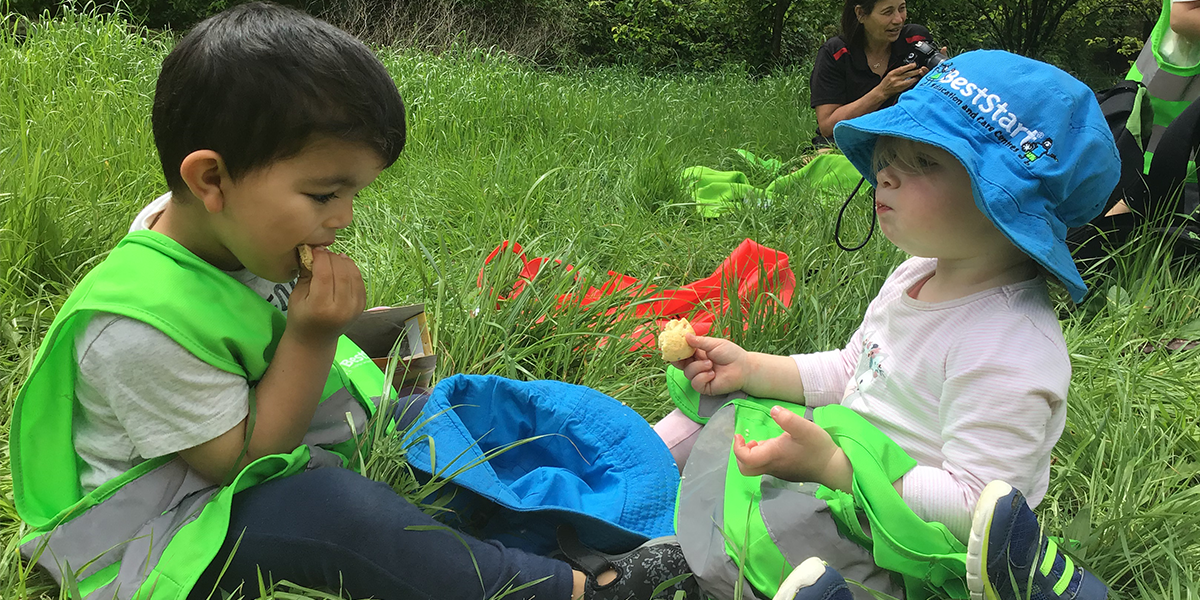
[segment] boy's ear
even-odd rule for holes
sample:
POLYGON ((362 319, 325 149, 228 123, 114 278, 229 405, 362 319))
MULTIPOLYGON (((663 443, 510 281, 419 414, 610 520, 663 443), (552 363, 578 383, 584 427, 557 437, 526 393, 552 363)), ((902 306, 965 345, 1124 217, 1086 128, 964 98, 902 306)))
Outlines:
POLYGON ((192 194, 200 201, 208 212, 213 213, 220 212, 224 205, 223 185, 230 181, 222 157, 215 151, 204 149, 193 152, 184 157, 180 165, 180 175, 192 194))

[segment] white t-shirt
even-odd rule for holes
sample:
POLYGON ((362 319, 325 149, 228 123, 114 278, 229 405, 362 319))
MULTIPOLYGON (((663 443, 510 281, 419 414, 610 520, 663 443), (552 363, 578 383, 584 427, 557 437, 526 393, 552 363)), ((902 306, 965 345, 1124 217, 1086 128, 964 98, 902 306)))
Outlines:
MULTIPOLYGON (((143 322, 107 313, 97 313, 75 340, 76 356, 79 369, 75 388, 80 408, 73 416, 75 449, 85 463, 81 471, 81 483, 85 493, 146 460, 200 445, 230 430, 248 416, 248 381, 201 361, 161 331, 143 322)), ((280 284, 262 279, 243 269, 228 273, 285 313, 295 282, 280 284)), ((135 219, 129 231, 149 229, 171 200, 169 192, 150 203, 135 219)))
POLYGON ((903 498, 922 519, 944 523, 959 539, 966 539, 975 502, 986 483, 1000 479, 1023 491, 1032 507, 1044 497, 1048 486, 1051 449, 1063 431, 1071 365, 1062 332, 1042 278, 995 288, 949 302, 931 303, 915 300, 906 292, 934 271, 936 259, 913 258, 904 262, 888 277, 845 349, 794 356, 804 387, 808 407, 840 403, 856 411, 898 444, 919 464, 903 477, 903 498))

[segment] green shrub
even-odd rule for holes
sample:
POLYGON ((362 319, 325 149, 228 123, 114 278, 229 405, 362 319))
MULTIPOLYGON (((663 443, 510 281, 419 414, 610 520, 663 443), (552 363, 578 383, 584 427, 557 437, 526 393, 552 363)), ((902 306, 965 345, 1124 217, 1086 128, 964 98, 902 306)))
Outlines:
MULTIPOLYGON (((10 11, 32 18, 63 16, 68 8, 76 12, 93 12, 99 14, 119 13, 131 23, 155 29, 171 28, 178 30, 185 30, 196 23, 233 5, 244 3, 249 0, 88 0, 84 2, 80 0, 0 0, 0 13, 10 11)), ((277 3, 308 10, 321 6, 314 0, 271 0, 277 3)))

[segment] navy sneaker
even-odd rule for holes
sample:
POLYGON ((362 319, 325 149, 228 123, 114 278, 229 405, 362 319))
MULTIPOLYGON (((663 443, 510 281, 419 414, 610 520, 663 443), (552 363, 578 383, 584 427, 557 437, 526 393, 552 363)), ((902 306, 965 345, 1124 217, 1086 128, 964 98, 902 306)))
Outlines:
POLYGON ((1080 567, 1058 549, 1056 542, 1042 534, 1037 518, 1020 491, 1001 481, 994 481, 985 487, 975 507, 967 557, 967 581, 972 600, 1104 600, 1108 595, 1109 589, 1094 575, 1080 567))
POLYGON ((572 527, 565 524, 556 529, 560 551, 550 556, 565 561, 586 575, 583 600, 674 600, 681 590, 685 600, 701 600, 703 596, 698 583, 688 566, 681 549, 674 536, 655 538, 628 552, 618 555, 608 555, 583 545, 572 527), (616 577, 602 586, 596 579, 607 571, 612 571, 616 577))
POLYGON ((854 597, 847 584, 840 574, 817 557, 812 557, 803 562, 793 570, 781 585, 773 600, 853 600, 854 597))

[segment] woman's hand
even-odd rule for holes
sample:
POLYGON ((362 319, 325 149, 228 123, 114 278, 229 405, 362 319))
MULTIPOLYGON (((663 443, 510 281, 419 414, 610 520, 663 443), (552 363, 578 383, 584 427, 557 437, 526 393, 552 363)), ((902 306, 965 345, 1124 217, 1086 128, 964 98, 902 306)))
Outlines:
POLYGON ((875 89, 887 99, 897 95, 913 87, 921 77, 927 73, 928 69, 924 67, 920 67, 914 63, 910 63, 897 68, 886 74, 881 82, 875 89))

